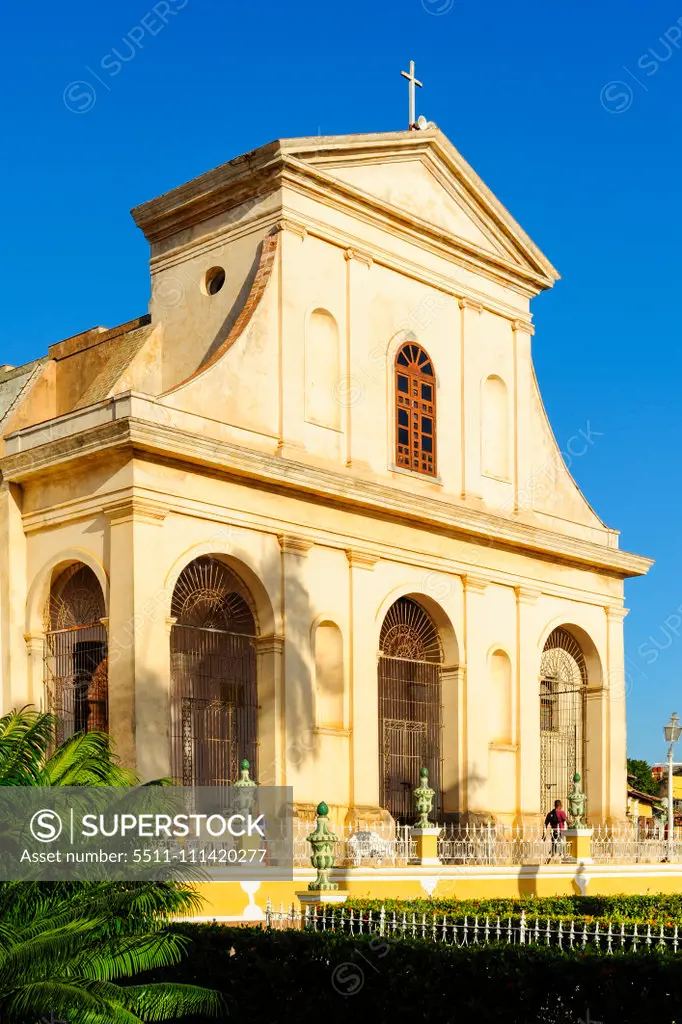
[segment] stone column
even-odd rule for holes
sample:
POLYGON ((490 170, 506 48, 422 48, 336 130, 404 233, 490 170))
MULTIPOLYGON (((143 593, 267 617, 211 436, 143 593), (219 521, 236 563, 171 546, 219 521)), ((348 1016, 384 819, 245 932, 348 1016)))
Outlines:
POLYGON ((109 610, 109 727, 117 752, 128 766, 135 767, 143 781, 171 775, 170 738, 170 631, 167 615, 170 599, 164 588, 165 567, 160 554, 162 528, 168 509, 154 503, 130 497, 104 508, 110 524, 109 550, 110 605, 109 610))
POLYGON ((488 643, 487 638, 485 602, 484 598, 487 581, 468 573, 463 577, 466 666, 465 731, 466 758, 465 765, 465 808, 473 821, 488 816, 489 727, 488 686, 486 655, 488 643))
MULTIPOLYGON (((624 654, 624 640, 623 635, 624 619, 628 612, 627 608, 606 606, 605 610, 607 626, 607 672, 604 684, 603 700, 607 727, 605 797, 604 817, 613 823, 625 822, 627 806, 626 729, 626 701, 627 693, 624 654)), ((589 804, 588 815, 592 817, 589 804)))
POLYGON ((293 787, 294 806, 302 813, 314 811, 316 800, 314 791, 313 748, 306 738, 314 735, 314 709, 312 671, 310 652, 310 631, 312 618, 305 575, 305 564, 312 542, 302 537, 287 534, 279 536, 281 551, 284 643, 283 647, 284 713, 285 785, 293 787))
POLYGON ((379 556, 356 550, 346 550, 350 579, 350 656, 349 689, 351 741, 350 760, 350 787, 348 821, 369 823, 380 820, 384 815, 380 807, 380 782, 379 773, 380 757, 378 727, 378 690, 377 647, 374 629, 374 596, 368 583, 368 573, 373 572, 379 556))
POLYGON ((536 612, 536 606, 541 591, 522 586, 515 587, 516 599, 516 719, 515 726, 517 747, 517 815, 519 824, 524 823, 537 824, 543 815, 543 805, 540 790, 540 714, 539 675, 540 653, 537 648, 539 629, 536 612))
POLYGON ((32 702, 39 703, 42 695, 42 665, 38 677, 33 670, 30 681, 27 670, 28 655, 24 639, 27 592, 26 569, 27 565, 26 544, 22 518, 22 490, 17 484, 3 483, 0 487, 0 657, 2 713, 32 702))

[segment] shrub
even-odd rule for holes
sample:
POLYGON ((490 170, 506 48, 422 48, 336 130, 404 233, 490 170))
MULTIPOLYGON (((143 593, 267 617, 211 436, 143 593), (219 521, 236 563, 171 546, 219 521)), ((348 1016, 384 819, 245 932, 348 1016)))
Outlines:
MULTIPOLYGON (((615 1024, 672 1024, 679 1020, 682 1003, 682 974, 679 957, 652 952, 618 954, 568 953, 542 947, 450 947, 412 939, 395 942, 385 939, 326 932, 268 931, 255 928, 228 928, 217 925, 182 925, 179 930, 191 940, 188 958, 171 972, 175 980, 220 988, 226 999, 229 1014, 218 1020, 242 1020, 254 1024, 283 1024, 294 1019, 317 1019, 329 1024, 348 1024, 348 1020, 399 1021, 433 1021, 474 1020, 479 1024, 497 1024, 501 1020, 516 1024, 578 1024, 579 1020, 615 1024)), ((153 976, 158 981, 169 974, 156 971, 153 976)))

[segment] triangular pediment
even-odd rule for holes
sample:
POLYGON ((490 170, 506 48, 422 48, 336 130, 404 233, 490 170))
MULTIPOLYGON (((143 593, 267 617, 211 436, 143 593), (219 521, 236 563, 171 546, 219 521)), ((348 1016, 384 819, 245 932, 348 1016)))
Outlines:
POLYGON ((502 256, 513 257, 477 209, 458 195, 448 180, 438 179, 420 159, 416 158, 404 162, 391 164, 390 176, 386 174, 386 166, 381 164, 348 165, 328 170, 333 176, 377 197, 397 208, 410 213, 451 234, 471 242, 479 247, 502 256))
POLYGON ((317 174, 346 188, 356 196, 381 205, 384 213, 393 214, 396 220, 411 221, 413 227, 425 234, 438 235, 455 247, 460 245, 485 260, 486 255, 513 275, 514 269, 529 285, 532 281, 538 290, 552 285, 560 275, 510 214, 439 129, 374 135, 282 140, 282 150, 287 157, 315 170, 317 174))
POLYGON ((370 134, 280 139, 235 159, 132 210, 133 216, 152 244, 175 236, 247 201, 279 189, 284 182, 312 195, 316 200, 340 205, 377 221, 452 256, 470 268, 491 275, 530 296, 553 285, 559 276, 554 267, 441 131, 433 129, 370 134))

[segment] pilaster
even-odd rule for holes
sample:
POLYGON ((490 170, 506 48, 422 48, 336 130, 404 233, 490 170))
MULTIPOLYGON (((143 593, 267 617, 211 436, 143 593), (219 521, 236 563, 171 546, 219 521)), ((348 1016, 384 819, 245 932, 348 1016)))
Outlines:
POLYGON ((626 821, 627 800, 626 793, 627 786, 626 713, 627 691, 624 652, 624 620, 628 613, 627 608, 607 606, 605 610, 607 634, 607 649, 606 653, 607 669, 603 695, 608 743, 606 754, 607 776, 605 780, 606 802, 603 817, 613 822, 626 821))
POLYGON ((282 786, 286 785, 286 767, 284 754, 285 732, 285 714, 283 672, 284 637, 274 634, 261 636, 254 640, 257 662, 258 696, 259 709, 258 718, 259 758, 257 782, 261 785, 282 786))
POLYGON ((442 670, 443 735, 442 762, 443 809, 444 813, 461 813, 465 810, 466 780, 465 744, 466 670, 465 665, 443 665, 442 670))
POLYGON ((345 353, 345 362, 343 386, 335 398, 344 402, 345 462, 347 467, 368 468, 363 447, 365 432, 364 417, 367 413, 368 406, 363 402, 368 386, 379 399, 385 381, 386 361, 382 350, 380 361, 364 354, 371 344, 362 334, 366 329, 367 290, 371 281, 372 257, 355 248, 347 248, 344 253, 346 264, 345 353))
POLYGON ((298 251, 301 245, 306 245, 307 230, 295 221, 284 219, 278 223, 277 228, 280 232, 277 276, 278 288, 279 386, 279 436, 277 452, 281 457, 294 456, 305 448, 304 437, 305 383, 303 369, 304 364, 304 333, 300 319, 300 313, 295 304, 295 291, 290 286, 298 261, 298 251))
POLYGON ((517 810, 518 822, 534 823, 541 817, 543 804, 540 792, 540 760, 541 754, 540 731, 540 709, 537 638, 539 630, 537 619, 537 603, 541 593, 538 589, 519 585, 515 588, 516 602, 516 717, 515 728, 517 745, 517 810))
POLYGON ((162 530, 168 507, 132 496, 107 506, 104 511, 109 522, 109 566, 110 588, 109 623, 109 725, 117 752, 128 766, 135 767, 143 781, 171 775, 170 739, 170 627, 167 615, 170 599, 165 590, 162 551, 162 530))
POLYGON ((350 670, 349 674, 350 720, 351 725, 349 819, 377 820, 381 818, 380 805, 377 649, 374 627, 374 609, 375 597, 370 576, 380 557, 369 552, 349 548, 346 552, 349 569, 350 670))
POLYGON ((480 497, 480 482, 481 464, 480 441, 481 401, 476 358, 482 306, 468 299, 460 298, 458 302, 460 311, 460 425, 461 497, 480 497))
POLYGON ((535 384, 532 379, 531 340, 534 329, 529 322, 517 319, 511 322, 513 354, 513 378, 510 399, 510 408, 513 449, 512 475, 513 487, 513 509, 516 513, 519 508, 531 510, 533 503, 533 478, 532 455, 534 448, 531 433, 530 411, 531 403, 519 397, 531 395, 535 384))
POLYGON ((486 663, 487 639, 485 600, 487 580, 468 572, 463 578, 466 667, 467 684, 465 689, 464 714, 465 721, 464 810, 470 815, 488 815, 488 779, 489 765, 488 748, 487 667, 486 663))
POLYGON ((22 519, 22 488, 15 484, 3 483, 0 487, 0 656, 2 713, 32 702, 40 701, 42 694, 42 668, 39 676, 33 669, 29 679, 27 654, 24 638, 27 592, 26 573, 26 540, 22 519))
MULTIPOLYGON (((312 736, 314 728, 313 667, 311 658, 309 632, 312 618, 309 602, 309 588, 306 578, 307 556, 314 543, 303 536, 282 533, 278 538, 281 550, 281 573, 282 619, 284 624, 283 665, 283 727, 280 731, 280 746, 284 751, 284 785, 293 787, 294 802, 315 802, 316 794, 309 791, 310 780, 314 774, 310 769, 310 759, 313 755, 312 745, 301 741, 301 737, 312 736)), ((275 770, 278 764, 275 750, 275 770)))
MULTIPOLYGON (((47 710, 44 691, 45 671, 44 665, 45 661, 45 637, 43 633, 32 632, 24 635, 27 661, 27 694, 28 702, 43 710, 47 710)), ((21 707, 21 703, 14 703, 13 707, 21 707)))

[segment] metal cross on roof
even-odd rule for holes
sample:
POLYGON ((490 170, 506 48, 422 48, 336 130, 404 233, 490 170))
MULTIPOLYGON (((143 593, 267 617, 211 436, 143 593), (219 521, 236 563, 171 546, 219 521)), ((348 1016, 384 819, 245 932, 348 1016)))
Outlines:
POLYGON ((409 84, 409 128, 416 122, 416 86, 422 87, 422 82, 416 79, 415 74, 415 66, 414 61, 410 61, 410 68, 409 73, 401 70, 401 75, 407 79, 409 84))

